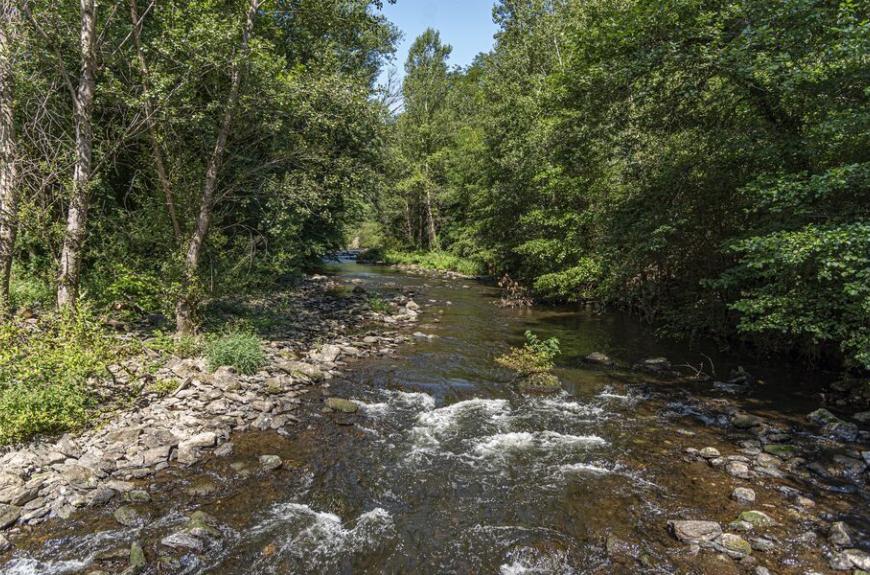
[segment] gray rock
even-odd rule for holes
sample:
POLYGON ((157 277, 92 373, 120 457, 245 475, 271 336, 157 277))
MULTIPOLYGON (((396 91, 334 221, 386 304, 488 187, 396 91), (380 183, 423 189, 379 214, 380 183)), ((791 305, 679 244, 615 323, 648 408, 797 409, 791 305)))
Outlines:
POLYGON ((114 511, 113 516, 117 522, 126 527, 137 527, 144 524, 144 520, 140 514, 134 509, 128 506, 122 506, 114 511))
POLYGON ((107 487, 99 487, 93 491, 91 499, 91 505, 98 506, 106 505, 116 494, 115 490, 107 487))
POLYGON ((720 453, 719 450, 713 447, 705 447, 698 452, 700 456, 706 459, 712 459, 720 457, 720 453))
POLYGON ((279 456, 275 455, 263 455, 259 457, 260 466, 264 469, 268 471, 273 471, 278 469, 282 467, 283 462, 279 456))
POLYGON ((593 352, 585 357, 585 361, 592 364, 608 366, 612 365, 613 361, 606 354, 599 352, 593 352))
POLYGON ((214 452, 215 456, 220 457, 226 457, 232 454, 234 450, 234 444, 231 442, 227 442, 217 448, 214 452))
POLYGON ((125 500, 132 503, 138 504, 142 504, 147 503, 151 501, 151 496, 147 491, 143 490, 131 490, 125 494, 125 500))
POLYGON ((752 553, 752 546, 742 537, 738 535, 730 533, 724 533, 718 540, 718 542, 729 556, 736 558, 744 557, 752 553))
POLYGON ((714 540, 722 534, 721 526, 717 523, 712 521, 672 520, 668 522, 669 531, 679 540, 685 543, 695 543, 708 542, 714 540))
POLYGON ((179 447, 186 446, 200 448, 207 448, 212 447, 216 444, 217 438, 216 434, 213 432, 205 432, 193 436, 179 444, 179 447))
POLYGON ((0 504, 0 530, 5 529, 15 524, 21 516, 21 509, 16 506, 4 504, 0 504))
POLYGON ((747 429, 759 426, 764 424, 764 419, 750 414, 740 413, 733 416, 731 420, 732 425, 740 429, 747 429))
POLYGON ((162 545, 175 549, 188 549, 198 553, 204 551, 205 545, 203 541, 185 530, 168 535, 161 540, 162 545))
POLYGON ((356 413, 360 407, 354 402, 346 399, 335 397, 330 397, 325 400, 325 405, 329 408, 334 411, 345 413, 356 413))
POLYGON ((0 535, 0 553, 3 553, 7 551, 11 548, 11 544, 6 537, 1 534, 0 535))
POLYGON ((757 537, 750 540, 752 548, 757 551, 766 552, 776 549, 776 542, 770 539, 765 538, 761 537, 757 537))
POLYGON ((741 512, 737 520, 748 523, 754 527, 761 527, 773 525, 777 523, 769 516, 763 512, 755 510, 741 512))
POLYGON ((726 471, 732 476, 743 479, 748 479, 751 477, 751 473, 749 467, 746 463, 739 461, 729 461, 726 465, 726 471))
POLYGON ((866 571, 870 571, 870 554, 860 549, 847 549, 842 552, 850 560, 852 565, 857 569, 866 571))
POLYGON ((844 522, 839 521, 832 524, 829 530, 828 536, 828 540, 835 545, 842 547, 849 547, 852 542, 848 527, 844 522))
POLYGON ((753 489, 744 487, 736 487, 732 493, 731 498, 736 501, 743 504, 749 504, 754 502, 756 498, 756 495, 753 489))

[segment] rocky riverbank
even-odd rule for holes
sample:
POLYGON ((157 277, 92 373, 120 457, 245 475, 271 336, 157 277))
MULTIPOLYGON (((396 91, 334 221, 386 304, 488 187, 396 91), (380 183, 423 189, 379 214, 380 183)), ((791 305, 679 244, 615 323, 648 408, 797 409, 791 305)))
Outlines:
MULTIPOLYGON (((109 505, 112 501, 145 502, 150 496, 139 484, 170 466, 189 466, 211 457, 229 456, 233 451, 233 434, 249 430, 274 431, 283 435, 301 422, 298 407, 306 396, 327 397, 326 409, 339 400, 328 398, 329 381, 343 371, 353 359, 374 355, 388 355, 409 338, 403 332, 417 322, 420 309, 411 292, 372 294, 352 283, 339 284, 323 276, 313 276, 291 292, 271 296, 280 300, 283 317, 279 335, 269 338, 265 345, 266 365, 254 375, 239 375, 226 366, 209 373, 202 358, 161 357, 162 365, 155 366, 153 358, 135 357, 113 368, 114 379, 105 385, 138 386, 142 391, 132 404, 103 414, 90 430, 52 440, 42 439, 8 450, 0 456, 0 555, 9 549, 17 536, 29 527, 49 520, 68 518, 78 510, 109 505), (146 385, 147 381, 177 380, 176 390, 164 395, 146 385)), ((127 506, 117 508, 114 517, 122 525, 135 524, 141 519, 127 506)), ((261 466, 274 469, 282 464, 279 457, 266 453, 261 458, 261 466)), ((267 308, 276 303, 268 299, 244 304, 267 308)))

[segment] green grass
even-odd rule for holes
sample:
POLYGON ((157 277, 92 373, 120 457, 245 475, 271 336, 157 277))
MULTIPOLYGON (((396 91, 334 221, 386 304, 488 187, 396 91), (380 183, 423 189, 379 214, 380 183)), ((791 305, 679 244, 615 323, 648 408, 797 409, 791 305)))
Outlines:
POLYGON ((249 331, 234 330, 221 334, 208 337, 205 344, 205 355, 209 370, 213 371, 222 366, 229 366, 235 368, 240 374, 254 374, 265 364, 266 360, 261 341, 257 335, 249 331))
POLYGON ((152 338, 144 342, 144 346, 155 351, 171 354, 183 359, 199 356, 202 351, 202 343, 199 337, 193 336, 181 336, 156 330, 153 335, 152 338))
POLYGON ((373 295, 368 298, 368 303, 371 310, 380 313, 387 313, 392 310, 389 302, 388 302, 378 295, 373 295))
POLYGON ((0 326, 0 444, 26 440, 38 434, 57 433, 84 426, 88 421, 96 402, 90 377, 108 377, 107 366, 120 354, 125 353, 118 341, 110 337, 101 325, 90 317, 87 311, 83 310, 77 315, 64 318, 42 317, 36 326, 26 326, 10 322, 0 326))
POLYGON ((423 252, 409 252, 387 251, 382 254, 384 263, 392 265, 402 264, 407 265, 417 265, 424 269, 440 271, 452 271, 467 275, 481 275, 485 272, 481 263, 470 259, 463 258, 443 251, 423 252))
POLYGON ((51 284, 34 277, 18 274, 14 274, 10 286, 10 296, 13 308, 49 307, 54 303, 55 295, 55 290, 51 284))

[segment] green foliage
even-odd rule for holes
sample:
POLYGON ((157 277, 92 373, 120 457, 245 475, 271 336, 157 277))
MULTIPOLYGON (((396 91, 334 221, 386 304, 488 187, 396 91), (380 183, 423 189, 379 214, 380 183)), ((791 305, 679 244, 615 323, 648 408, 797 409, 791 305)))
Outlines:
POLYGON ((156 381, 147 386, 147 390, 160 396, 166 396, 171 394, 178 389, 180 385, 180 381, 173 378, 157 380, 156 381))
POLYGON ((33 276, 13 274, 10 289, 11 302, 13 308, 28 308, 41 307, 46 308, 51 306, 54 302, 55 294, 53 286, 50 283, 33 276))
POLYGON ((0 444, 27 439, 40 433, 55 433, 79 427, 86 423, 94 402, 91 378, 108 377, 107 366, 122 350, 97 322, 90 318, 86 309, 77 314, 62 318, 43 318, 35 325, 3 324, 0 328, 0 444))
POLYGON ((241 374, 255 374, 265 363, 266 359, 260 338, 254 333, 237 328, 233 328, 224 333, 208 337, 205 343, 204 352, 209 370, 213 371, 222 366, 229 366, 234 368, 241 374))
POLYGON ((549 373, 555 366, 554 360, 561 353, 558 338, 550 338, 542 341, 531 331, 525 331, 526 343, 521 347, 512 348, 508 353, 496 358, 497 363, 518 373, 523 376, 549 373))
POLYGON ((406 252, 388 251, 382 254, 381 262, 392 265, 411 265, 418 266, 424 269, 442 271, 452 271, 468 275, 480 275, 484 272, 482 265, 476 261, 456 256, 450 253, 441 251, 419 252, 406 252))
POLYGON ((180 358, 189 358, 199 356, 203 348, 202 342, 200 337, 191 335, 184 335, 182 336, 157 330, 152 335, 150 339, 146 340, 145 344, 149 349, 173 355, 180 358))
POLYGON ((368 304, 372 311, 380 313, 387 313, 391 311, 391 306, 388 302, 378 295, 373 295, 368 298, 368 304))
MULTIPOLYGON (((870 31, 863 4, 850 2, 740 0, 736 2, 625 0, 500 0, 493 10, 499 29, 494 49, 465 70, 439 76, 425 87, 406 85, 408 95, 421 100, 432 90, 439 94, 437 114, 404 113, 397 120, 390 187, 382 201, 382 226, 393 242, 411 249, 426 248, 420 198, 427 189, 434 194, 442 250, 479 261, 497 275, 506 273, 533 288, 537 297, 559 301, 598 300, 629 309, 671 334, 710 334, 746 339, 763 347, 817 352, 867 368, 867 296, 862 286, 870 272, 866 254, 870 201, 870 112, 866 56, 870 31), (408 156, 424 142, 426 155, 408 156)), ((417 41, 438 50, 431 33, 417 41)))

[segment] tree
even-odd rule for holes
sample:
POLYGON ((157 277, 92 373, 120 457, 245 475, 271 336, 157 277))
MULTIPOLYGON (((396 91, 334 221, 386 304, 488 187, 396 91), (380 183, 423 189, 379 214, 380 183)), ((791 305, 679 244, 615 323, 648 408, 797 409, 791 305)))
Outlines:
POLYGON ((18 162, 16 146, 14 82, 15 40, 20 23, 18 11, 13 0, 0 0, 0 320, 9 313, 11 307, 10 294, 10 285, 15 239, 17 227, 18 197, 17 166, 18 162))
POLYGON ((75 134, 75 160, 71 194, 67 214, 67 219, 60 259, 57 296, 57 303, 60 308, 75 308, 78 299, 81 269, 86 231, 87 216, 92 173, 93 133, 92 117, 96 84, 96 11, 95 0, 81 0, 80 54, 81 62, 81 70, 74 102, 75 134))

